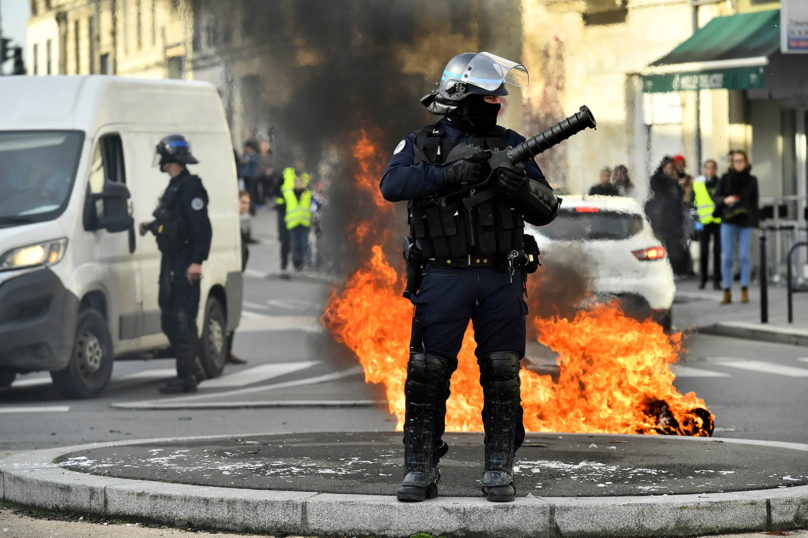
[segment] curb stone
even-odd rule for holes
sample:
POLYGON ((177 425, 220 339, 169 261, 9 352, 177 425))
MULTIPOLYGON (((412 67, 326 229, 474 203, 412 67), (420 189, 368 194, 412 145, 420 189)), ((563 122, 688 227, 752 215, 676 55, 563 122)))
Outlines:
MULTIPOLYGON (((389 538, 409 537, 419 532, 456 537, 593 537, 597 536, 628 537, 699 536, 709 534, 798 529, 808 525, 808 486, 716 494, 581 498, 519 497, 515 503, 493 504, 482 498, 444 497, 418 504, 399 503, 391 496, 332 494, 197 486, 124 479, 68 471, 52 463, 59 456, 88 449, 153 443, 169 439, 157 439, 81 445, 16 454, 0 462, 0 491, 3 500, 25 506, 60 511, 88 512, 96 515, 184 525, 191 521, 195 525, 231 531, 326 536, 337 534, 366 535, 389 538)), ((722 438, 726 442, 808 451, 808 445, 722 438)), ((688 438, 692 442, 708 442, 712 440, 688 438)), ((233 435, 193 439, 222 439, 233 435)))
POLYGON ((736 322, 725 322, 699 327, 696 332, 703 334, 722 336, 798 346, 808 346, 808 331, 790 327, 768 326, 758 323, 736 322))

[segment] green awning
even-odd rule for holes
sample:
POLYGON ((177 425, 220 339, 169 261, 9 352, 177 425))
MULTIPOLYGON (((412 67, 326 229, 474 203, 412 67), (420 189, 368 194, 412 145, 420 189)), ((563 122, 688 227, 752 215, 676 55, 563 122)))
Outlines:
POLYGON ((765 71, 761 66, 766 65, 768 56, 780 49, 780 9, 760 12, 740 14, 713 19, 665 56, 650 65, 649 73, 643 76, 643 91, 648 92, 663 92, 708 89, 733 89, 738 90, 765 87, 765 71))

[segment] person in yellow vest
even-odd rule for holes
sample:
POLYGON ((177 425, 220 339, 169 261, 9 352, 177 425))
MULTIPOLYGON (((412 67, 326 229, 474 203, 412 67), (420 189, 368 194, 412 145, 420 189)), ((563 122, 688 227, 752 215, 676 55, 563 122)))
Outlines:
POLYGON ((716 160, 706 160, 704 167, 704 174, 695 179, 693 185, 694 201, 702 228, 699 239, 700 247, 700 264, 701 278, 700 289, 704 289, 709 278, 708 274, 710 242, 711 236, 713 240, 713 287, 716 291, 721 289, 721 219, 714 216, 715 204, 713 199, 718 185, 717 168, 716 160))
POLYGON ((291 251, 291 240, 289 230, 286 225, 286 209, 285 192, 294 189, 294 184, 296 176, 302 176, 304 187, 307 187, 310 179, 308 173, 305 172, 305 159, 299 156, 295 162, 295 167, 286 167, 283 171, 282 177, 276 186, 276 206, 278 221, 278 229, 279 239, 281 246, 281 270, 285 272, 288 265, 289 255, 291 251))
MULTIPOLYGON (((306 258, 308 247, 309 234, 311 226, 311 211, 312 193, 309 187, 310 176, 301 169, 297 170, 288 167, 284 172, 284 184, 282 190, 285 207, 285 225, 290 237, 293 264, 296 271, 302 271, 306 258)), ((301 160, 297 160, 299 165, 301 160)))

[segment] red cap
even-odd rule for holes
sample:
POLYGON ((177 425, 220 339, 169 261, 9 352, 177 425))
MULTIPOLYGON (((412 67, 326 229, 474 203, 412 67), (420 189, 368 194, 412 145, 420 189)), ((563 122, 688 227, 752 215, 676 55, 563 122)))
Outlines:
POLYGON ((680 161, 686 162, 686 160, 684 156, 680 154, 673 156, 673 162, 676 164, 680 161))

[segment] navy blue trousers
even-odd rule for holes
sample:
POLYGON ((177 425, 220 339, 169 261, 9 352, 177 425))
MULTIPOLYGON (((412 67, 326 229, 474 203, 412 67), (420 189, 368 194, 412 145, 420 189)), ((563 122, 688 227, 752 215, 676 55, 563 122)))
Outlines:
MULTIPOLYGON (((499 272, 492 268, 468 268, 456 269, 428 264, 418 295, 411 295, 411 301, 415 308, 414 316, 422 318, 422 334, 425 353, 442 357, 451 361, 453 372, 457 367, 457 358, 469 320, 473 324, 476 347, 475 353, 478 358, 488 353, 500 351, 513 351, 524 357, 526 342, 526 316, 528 309, 523 297, 522 276, 520 271, 514 272, 512 280, 508 272, 499 272)), ((442 446, 445 429, 445 399, 435 422, 434 442, 436 451, 442 446)), ((524 441, 525 433, 520 405, 515 447, 519 448, 524 441)), ((450 397, 448 389, 444 398, 450 397)))

